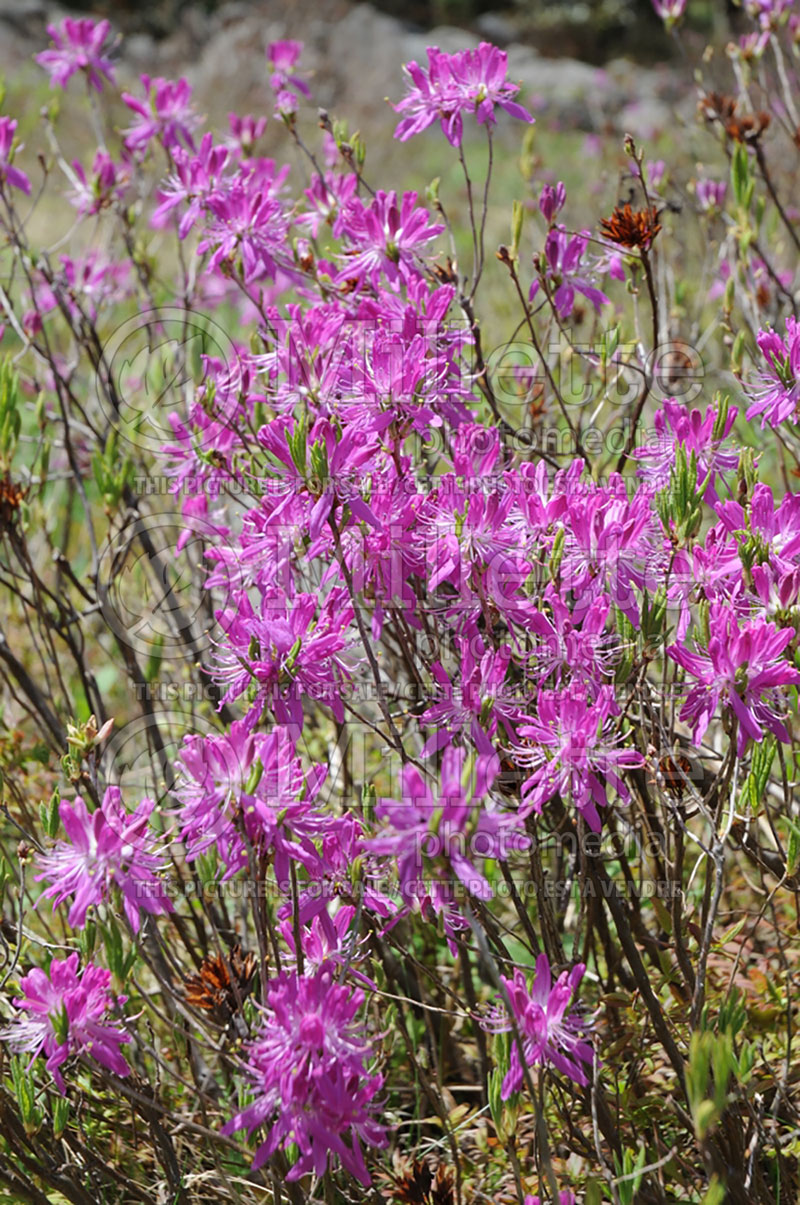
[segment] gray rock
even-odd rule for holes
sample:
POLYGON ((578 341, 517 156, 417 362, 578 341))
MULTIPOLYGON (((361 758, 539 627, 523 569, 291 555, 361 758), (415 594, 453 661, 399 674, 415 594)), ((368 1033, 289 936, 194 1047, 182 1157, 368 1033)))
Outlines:
POLYGON ((433 35, 420 46, 418 35, 409 34, 401 23, 389 16, 378 12, 366 4, 359 4, 330 29, 325 56, 328 62, 334 66, 341 81, 345 97, 357 90, 363 103, 370 96, 373 104, 388 96, 398 98, 403 88, 402 63, 424 53, 424 45, 434 43, 433 35))
POLYGON ((644 96, 628 103, 617 113, 615 123, 618 129, 633 135, 635 139, 645 142, 660 132, 670 123, 672 110, 668 104, 653 96, 644 96))
MULTIPOLYGON (((519 43, 512 16, 487 12, 476 21, 478 33, 444 25, 422 33, 362 2, 347 10, 320 5, 310 18, 306 11, 301 19, 281 0, 229 0, 209 15, 198 0, 167 38, 160 41, 141 33, 123 39, 119 61, 120 82, 143 71, 176 77, 185 73, 194 87, 198 108, 218 122, 230 109, 271 112, 272 100, 264 54, 269 41, 290 37, 305 41, 303 65, 312 75, 315 102, 368 128, 382 122, 381 99, 399 100, 404 91, 402 63, 414 59, 425 65, 427 46, 437 45, 446 53, 475 47, 483 39, 506 45, 511 79, 522 84, 521 101, 532 103, 543 118, 591 131, 611 126, 645 140, 668 122, 674 108, 690 111, 694 96, 681 72, 668 68, 643 68, 625 59, 613 59, 603 69, 569 58, 544 58, 532 47, 519 43)), ((0 64, 7 72, 46 44, 45 23, 64 15, 49 0, 0 0, 0 64)))
POLYGON ((234 20, 218 31, 206 44, 194 63, 186 65, 186 74, 196 93, 199 104, 216 114, 250 104, 254 95, 260 95, 265 106, 268 101, 268 74, 265 55, 267 41, 265 23, 257 16, 250 15, 240 20, 234 20))
POLYGON ((501 47, 505 47, 516 39, 519 31, 514 22, 506 14, 488 12, 480 15, 475 22, 475 27, 483 38, 501 47))

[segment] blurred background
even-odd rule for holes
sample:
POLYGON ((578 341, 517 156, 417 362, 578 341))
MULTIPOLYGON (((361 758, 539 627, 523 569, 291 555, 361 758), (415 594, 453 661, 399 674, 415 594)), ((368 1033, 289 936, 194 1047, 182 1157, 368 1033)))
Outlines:
MULTIPOLYGON (((373 0, 373 7, 421 31, 445 24, 465 28, 500 44, 515 41, 534 45, 540 54, 572 57, 599 64, 619 54, 631 54, 648 63, 676 51, 647 0, 454 0, 373 0)), ((230 15, 235 10, 265 12, 292 25, 298 17, 334 21, 351 6, 337 0, 278 0, 274 3, 221 0, 103 0, 73 4, 66 0, 61 8, 106 16, 127 33, 139 33, 158 38, 169 37, 187 21, 193 28, 223 10, 230 15)), ((737 8, 727 0, 695 0, 690 5, 690 25, 707 38, 726 35, 737 8)), ((52 6, 32 0, 1 0, 0 17, 30 34, 52 6)))

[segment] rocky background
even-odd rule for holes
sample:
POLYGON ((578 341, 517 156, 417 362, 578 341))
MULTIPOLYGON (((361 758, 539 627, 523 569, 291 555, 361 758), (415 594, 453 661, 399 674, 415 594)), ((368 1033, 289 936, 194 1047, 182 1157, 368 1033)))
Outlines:
MULTIPOLYGON (((187 75, 195 90, 198 105, 213 118, 223 120, 227 111, 271 112, 272 103, 263 62, 266 43, 287 36, 305 42, 304 66, 313 70, 316 102, 369 128, 373 122, 386 123, 386 113, 375 111, 374 97, 399 98, 403 90, 401 64, 413 57, 425 61, 425 46, 435 44, 448 51, 490 40, 508 49, 510 78, 521 80, 528 101, 551 122, 588 132, 630 132, 641 138, 649 138, 670 123, 676 108, 695 106, 694 92, 681 61, 646 4, 530 5, 506 11, 476 12, 464 6, 464 25, 451 23, 460 13, 456 2, 445 9, 451 24, 432 23, 440 8, 422 1, 408 6, 386 0, 385 7, 403 8, 403 16, 346 0, 241 0, 213 5, 168 1, 157 5, 95 4, 92 12, 107 15, 124 36, 119 52, 119 78, 127 86, 142 72, 167 76, 187 75), (585 57, 554 56, 554 51, 573 48, 585 57), (572 9, 593 21, 566 19, 572 9), (597 61, 603 48, 612 53, 599 65, 597 61)), ((46 24, 69 11, 41 0, 0 0, 0 72, 19 79, 34 52, 46 46, 46 24)), ((725 5, 719 2, 710 12, 725 20, 725 5)), ((698 36, 707 36, 701 6, 698 36)))

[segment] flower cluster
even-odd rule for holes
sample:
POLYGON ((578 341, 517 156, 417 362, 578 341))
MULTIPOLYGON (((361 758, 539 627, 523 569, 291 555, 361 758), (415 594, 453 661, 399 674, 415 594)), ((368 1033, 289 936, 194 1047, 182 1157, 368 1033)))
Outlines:
POLYGON ((286 1177, 292 1182, 309 1172, 322 1176, 334 1156, 364 1186, 370 1183, 360 1144, 378 1147, 385 1145, 386 1131, 373 1117, 383 1078, 368 1069, 370 1050, 356 1019, 364 999, 362 991, 336 983, 327 969, 312 976, 286 975, 270 983, 259 1034, 247 1048, 247 1073, 252 1082, 256 1099, 227 1123, 222 1133, 232 1133, 244 1128, 251 1134, 267 1123, 269 1135, 257 1150, 253 1167, 262 1167, 276 1150, 297 1146, 299 1156, 286 1177))
POLYGON ((501 1087, 502 1100, 506 1100, 523 1086, 524 1073, 519 1048, 520 1043, 525 1066, 552 1066, 580 1085, 588 1083, 586 1072, 580 1063, 592 1065, 594 1057, 591 1045, 585 1038, 586 1022, 582 1016, 571 1008, 585 970, 581 963, 568 972, 564 971, 554 984, 548 956, 542 953, 537 959, 535 972, 530 988, 521 969, 517 968, 512 978, 500 977, 508 1000, 483 1024, 492 1032, 499 1033, 512 1031, 511 1016, 516 1026, 519 1041, 511 1040, 510 1065, 501 1087))
POLYGON ((760 375, 762 387, 754 393, 755 400, 745 413, 748 420, 760 414, 762 430, 766 424, 775 427, 788 420, 797 421, 800 398, 800 326, 792 316, 788 316, 785 323, 786 331, 785 337, 770 329, 760 331, 757 338, 758 346, 766 362, 764 369, 760 375))
MULTIPOLYGON (((89 1057, 116 1075, 127 1076, 131 1070, 120 1050, 120 1046, 131 1041, 130 1036, 110 1020, 108 1014, 116 1004, 110 988, 111 973, 89 962, 79 972, 77 952, 62 960, 52 959, 49 975, 35 967, 20 979, 21 996, 12 1001, 21 1014, 0 1032, 16 1052, 31 1053, 31 1062, 41 1053, 47 1056, 46 1065, 59 1091, 63 1094, 67 1091, 60 1067, 71 1057, 89 1057)), ((123 1004, 125 997, 118 997, 116 1003, 123 1004)))
POLYGON ((488 43, 482 43, 478 48, 453 54, 445 54, 435 47, 428 48, 428 70, 411 61, 405 67, 410 86, 407 94, 394 108, 405 115, 397 127, 395 137, 403 141, 425 130, 438 119, 449 142, 456 147, 461 146, 463 135, 463 113, 473 113, 479 124, 495 124, 495 104, 514 117, 530 123, 534 120, 526 109, 514 99, 520 88, 506 80, 507 54, 488 43))
POLYGON ((13 155, 15 147, 15 134, 17 127, 17 121, 4 116, 0 118, 0 186, 5 183, 27 194, 31 194, 29 177, 20 169, 13 166, 13 155))
POLYGON ((54 909, 71 895, 73 899, 68 915, 68 923, 76 929, 85 926, 88 909, 105 901, 113 885, 120 889, 126 915, 134 933, 139 931, 141 910, 153 914, 172 910, 172 902, 158 891, 159 880, 157 874, 161 861, 158 849, 158 838, 148 826, 156 802, 144 798, 132 814, 125 810, 118 787, 108 787, 100 807, 91 813, 79 795, 72 804, 61 800, 60 815, 68 840, 58 841, 50 852, 39 857, 36 878, 50 883, 43 895, 54 900, 54 909))
POLYGON ((90 86, 100 92, 103 87, 103 79, 110 83, 114 82, 113 65, 104 50, 111 28, 107 19, 96 23, 89 18, 78 19, 66 17, 58 25, 52 24, 47 27, 54 46, 36 56, 37 62, 49 72, 52 86, 65 87, 72 76, 79 71, 84 72, 90 86))
MULTIPOLYGON (((497 110, 530 124, 503 51, 487 44, 410 63, 395 136, 401 143, 439 125, 464 178, 471 258, 435 186, 424 194, 369 182, 361 140, 319 111, 323 146, 306 147, 304 106, 311 93, 299 41, 270 44, 263 69, 277 116, 230 114, 223 132, 204 128, 187 81, 141 75, 139 88, 121 94, 122 129, 62 169, 81 242, 34 256, 12 205, 38 191, 18 165, 17 121, 0 116, 0 196, 4 236, 16 261, 2 295, 16 349, 0 373, 0 535, 22 565, 30 554, 20 534, 29 490, 57 488, 85 468, 93 490, 76 489, 96 547, 95 519, 116 536, 129 514, 160 520, 160 507, 130 492, 135 463, 165 475, 180 530, 167 554, 142 537, 148 575, 186 574, 193 614, 166 592, 188 656, 178 672, 157 636, 149 659, 125 656, 164 795, 129 808, 104 776, 96 729, 81 745, 71 724, 64 768, 82 794, 47 810, 33 875, 82 950, 24 975, 4 1037, 17 1052, 43 1053, 60 1093, 70 1056, 129 1074, 111 984, 128 974, 119 941, 153 972, 134 982, 157 983, 185 1022, 217 1022, 213 1045, 190 1041, 229 1135, 247 1132, 259 1167, 336 1200, 340 1170, 369 1187, 368 1151, 389 1145, 389 1125, 407 1106, 383 1074, 396 1052, 380 1030, 380 1008, 398 1004, 410 1059, 416 1034, 432 1044, 417 1068, 449 1065, 451 1040, 476 1042, 482 1078, 490 1057, 480 1024, 497 1036, 492 1120, 500 1133, 519 1105, 505 1103, 537 1080, 579 1097, 602 1046, 579 1000, 585 964, 564 969, 580 949, 594 962, 585 997, 648 988, 630 945, 645 939, 655 966, 660 947, 643 907, 614 935, 623 898, 549 914, 545 838, 592 839, 644 823, 670 843, 688 819, 707 822, 707 809, 673 806, 695 777, 671 772, 689 741, 704 764, 744 767, 751 803, 775 746, 796 739, 800 605, 800 494, 775 495, 772 448, 749 449, 755 418, 800 462, 800 324, 766 325, 795 294, 776 246, 744 229, 756 183, 773 190, 759 138, 768 125, 721 94, 705 97, 704 112, 734 141, 731 220, 727 184, 700 177, 689 217, 725 234, 710 294, 703 274, 698 305, 724 298, 724 358, 748 399, 745 415, 724 396, 684 401, 659 379, 657 338, 689 312, 689 286, 661 306, 674 214, 652 190, 672 188, 673 168, 624 142, 632 192, 605 218, 574 220, 564 181, 537 165, 528 199, 513 208, 512 246, 486 257, 497 110), (508 279, 522 341, 510 348, 511 372, 498 371, 475 295, 489 269, 508 279), (106 354, 105 325, 158 302, 141 328, 144 368, 106 354), (204 703, 166 717, 147 692, 163 671, 171 688, 197 672, 204 703), (154 401, 150 389, 167 340, 169 276, 183 329, 173 378, 154 401), (475 187, 467 162, 471 119, 486 136, 486 190, 475 187), (288 136, 309 175, 261 154, 266 130, 288 136), (118 423, 129 389, 149 399, 121 454, 118 423), (10 410, 19 362, 37 419, 25 429, 10 410), (570 326, 614 321, 594 344, 574 339, 570 326), (755 370, 745 369, 746 332, 734 333, 742 290, 755 370), (554 345, 587 389, 566 389, 554 345), (151 421, 166 433, 154 457, 143 450, 151 421), (89 961, 102 929, 109 972, 89 961), (169 863, 187 897, 174 902, 164 873, 169 863), (486 968, 502 991, 487 1018, 486 968), (16 478, 9 471, 18 437, 28 458, 16 478), (534 252, 522 220, 527 207, 541 238, 534 252), (418 970, 442 991, 429 1006, 418 970), (125 915, 124 938, 107 918, 117 905, 125 915), (50 426, 60 466, 49 478, 50 426)), ((93 92, 112 84, 108 22, 64 19, 39 61, 59 87, 80 71, 93 92)), ((111 582, 83 582, 56 551, 61 597, 32 578, 48 606, 46 632, 82 651, 83 622, 106 622, 111 582)), ((788 24, 778 3, 748 5, 765 48, 788 24)), ((1 659, 33 710, 41 692, 22 662, 1 659)), ((584 856, 558 861, 571 886, 594 884, 584 856)), ((681 974, 696 951, 664 909, 681 974)), ((696 1010, 713 986, 710 975, 686 974, 696 1010)), ((46 732, 58 743, 61 711, 42 694, 46 732)), ((684 15, 684 0, 653 1, 670 28, 684 15)), ((684 922, 700 898, 679 881, 684 922)), ((100 688, 79 662, 87 700, 100 688)), ((515 1167, 518 1198, 535 1184, 515 1167)), ((106 572, 120 580, 128 550, 106 572)))

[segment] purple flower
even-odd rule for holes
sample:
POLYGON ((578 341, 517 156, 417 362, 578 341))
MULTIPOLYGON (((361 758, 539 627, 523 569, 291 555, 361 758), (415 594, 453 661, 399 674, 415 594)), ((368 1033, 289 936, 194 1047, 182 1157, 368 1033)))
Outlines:
POLYGON ((409 114, 400 121, 394 135, 402 142, 426 129, 438 118, 449 142, 456 147, 461 145, 463 134, 462 113, 474 113, 479 124, 494 124, 496 120, 494 109, 495 103, 512 116, 531 123, 535 120, 523 106, 512 100, 520 88, 506 80, 507 54, 488 43, 482 43, 477 49, 448 54, 443 53, 436 47, 428 48, 428 70, 423 69, 414 60, 404 66, 411 85, 406 96, 395 107, 395 111, 409 114))
POLYGON ((344 223, 343 215, 355 195, 358 183, 357 177, 353 174, 343 175, 329 171, 323 176, 316 174, 312 176, 311 186, 303 192, 312 207, 307 211, 299 214, 296 219, 297 224, 308 227, 312 236, 316 239, 321 223, 325 222, 330 226, 335 237, 340 237, 344 223))
POLYGON ((178 758, 179 773, 175 793, 181 803, 181 836, 189 863, 213 848, 225 870, 225 879, 248 866, 248 844, 259 857, 270 857, 278 883, 287 885, 290 877, 289 861, 316 868, 319 858, 312 840, 324 832, 327 818, 314 814, 313 804, 327 768, 318 766, 306 774, 287 730, 278 728, 268 733, 249 733, 242 721, 236 721, 224 736, 186 736, 178 758))
POLYGON ((708 407, 704 417, 698 409, 690 409, 684 404, 669 397, 654 417, 655 441, 633 450, 633 455, 639 462, 638 476, 644 480, 650 489, 661 490, 669 486, 671 471, 675 465, 676 448, 684 446, 688 462, 693 452, 697 458, 697 485, 709 478, 704 499, 711 504, 717 500, 715 482, 718 475, 736 469, 739 459, 737 451, 721 449, 723 442, 729 436, 738 413, 734 406, 728 410, 722 431, 715 435, 718 413, 712 405, 708 407))
POLYGON ((423 538, 426 561, 426 590, 440 592, 439 604, 446 613, 474 621, 486 613, 480 599, 491 598, 493 607, 509 618, 527 614, 522 588, 532 569, 521 548, 521 534, 511 523, 514 498, 509 489, 493 488, 485 493, 464 489, 450 474, 436 478, 437 485, 420 507, 417 536, 423 538), (454 588, 441 590, 444 583, 454 588))
POLYGON ((665 23, 668 29, 677 22, 682 16, 686 7, 687 0, 653 0, 653 6, 656 13, 665 23))
POLYGON ((128 294, 131 263, 127 260, 110 259, 100 248, 91 248, 83 258, 73 259, 66 255, 60 257, 62 268, 52 275, 50 282, 44 281, 40 286, 38 277, 34 276, 34 293, 39 317, 63 306, 76 321, 81 317, 87 317, 94 322, 102 305, 119 301, 128 294))
POLYGON ((740 627, 734 610, 729 604, 713 603, 710 609, 709 630, 710 636, 706 653, 693 652, 675 644, 667 650, 669 656, 698 682, 689 691, 680 715, 681 720, 692 724, 695 744, 701 741, 720 703, 730 708, 738 720, 737 751, 739 757, 743 757, 749 738, 761 742, 765 728, 784 743, 789 743, 790 737, 779 711, 782 687, 800 684, 800 675, 782 655, 795 637, 794 628, 781 629, 762 620, 751 621, 740 627))
POLYGON ((560 570, 563 596, 572 591, 575 617, 578 621, 596 598, 607 593, 635 627, 640 625, 640 606, 636 592, 649 589, 654 593, 660 581, 656 571, 659 565, 658 529, 649 492, 642 488, 629 500, 625 485, 617 474, 612 474, 607 486, 577 487, 568 495, 565 513, 560 521, 565 533, 564 548, 560 570))
POLYGON ((433 699, 420 718, 421 723, 435 728, 422 750, 423 758, 451 744, 455 735, 468 733, 480 754, 489 755, 493 752, 492 740, 498 732, 498 721, 502 722, 506 733, 514 738, 514 723, 523 713, 511 687, 505 688, 506 677, 511 657, 511 648, 506 645, 497 650, 487 649, 479 635, 469 639, 456 637, 456 645, 460 651, 460 673, 451 680, 440 661, 434 662, 431 671, 436 684, 433 699))
POLYGON ((529 621, 529 629, 535 638, 530 656, 530 664, 540 688, 551 675, 559 687, 566 678, 598 686, 613 676, 618 651, 616 634, 605 630, 611 602, 606 595, 599 596, 584 614, 580 624, 575 624, 573 613, 550 583, 545 590, 542 602, 549 611, 539 610, 532 612, 529 621))
POLYGON ((231 111, 228 115, 229 127, 231 131, 231 147, 244 157, 248 157, 252 152, 256 142, 262 137, 267 124, 267 118, 263 116, 256 118, 249 114, 241 117, 231 111))
POLYGON ((72 167, 78 180, 78 186, 69 197, 81 215, 93 215, 112 204, 113 200, 120 197, 129 178, 129 173, 126 165, 116 165, 106 150, 100 149, 96 152, 92 165, 91 177, 87 178, 86 172, 79 161, 73 161, 72 167))
POLYGON ((757 543, 761 556, 768 556, 775 566, 787 572, 797 565, 800 554, 800 494, 785 493, 776 509, 772 489, 764 483, 757 483, 753 488, 747 512, 737 501, 731 499, 717 504, 716 508, 722 528, 733 535, 746 538, 751 535, 757 543))
POLYGON ((364 1000, 363 991, 336 983, 328 969, 306 977, 285 973, 270 983, 260 1033, 246 1048, 248 1078, 252 1080, 255 1100, 223 1127, 223 1135, 246 1129, 250 1135, 262 1125, 269 1125, 268 1137, 258 1147, 252 1167, 261 1168, 277 1150, 297 1147, 298 1157, 286 1176, 290 1182, 312 1172, 318 1177, 339 1163, 365 1186, 371 1183, 360 1144, 383 1148, 387 1140, 385 1128, 374 1119, 375 1099, 383 1084, 383 1076, 369 1071, 371 1049, 356 1018, 364 1000))
POLYGON ((216 614, 226 634, 226 641, 218 646, 215 675, 226 687, 224 700, 228 702, 239 697, 249 686, 255 691, 246 721, 251 728, 257 723, 265 706, 272 710, 278 723, 303 728, 302 694, 328 704, 339 723, 344 722, 342 687, 348 676, 347 668, 340 655, 349 644, 347 629, 353 617, 352 608, 341 590, 335 591, 321 604, 315 594, 299 594, 291 599, 278 589, 263 590, 257 611, 246 592, 236 593, 228 607, 216 614))
POLYGON ((0 189, 5 182, 29 196, 31 188, 28 176, 19 169, 14 167, 11 161, 13 156, 15 131, 17 127, 17 121, 3 115, 0 119, 0 189))
POLYGON ((355 197, 346 211, 345 234, 348 245, 343 266, 336 279, 338 283, 355 280, 359 286, 368 283, 377 290, 382 273, 393 286, 401 281, 406 283, 419 275, 418 258, 420 250, 444 230, 443 224, 429 225, 427 210, 417 206, 417 192, 405 192, 399 204, 394 191, 387 193, 380 189, 367 207, 355 197))
MULTIPOLYGON (((354 967, 354 963, 368 956, 370 938, 366 933, 359 937, 357 929, 352 923, 357 913, 356 905, 342 904, 332 917, 325 912, 325 921, 321 914, 314 916, 310 925, 301 925, 299 933, 305 974, 313 974, 326 968, 332 972, 343 966, 349 975, 357 982, 372 991, 378 990, 376 983, 354 967)), ((292 970, 296 969, 297 949, 295 930, 294 910, 292 905, 292 916, 279 922, 280 932, 290 952, 290 956, 283 960, 286 968, 292 970)))
POLYGON ((102 77, 113 84, 113 68, 111 62, 103 53, 103 46, 111 27, 107 19, 96 23, 89 18, 78 19, 66 17, 59 25, 51 24, 46 27, 54 46, 36 55, 36 61, 50 73, 51 86, 65 87, 72 75, 79 70, 86 72, 90 84, 98 91, 102 91, 102 77))
POLYGON ((577 807, 592 830, 598 833, 602 827, 597 807, 607 805, 607 784, 611 785, 625 802, 631 795, 617 771, 642 765, 644 759, 636 749, 619 747, 621 735, 614 732, 613 719, 620 714, 612 685, 601 686, 593 698, 586 687, 574 684, 565 689, 540 691, 538 702, 538 717, 529 724, 520 726, 519 733, 527 743, 513 748, 515 763, 534 769, 522 786, 522 799, 527 809, 541 812, 544 803, 558 793, 577 807))
MULTIPOLYGON (((753 61, 761 58, 770 41, 770 29, 768 21, 760 31, 753 31, 740 37, 737 44, 732 44, 741 59, 745 61, 753 61)), ((732 54, 730 45, 727 53, 732 54)))
POLYGON ((690 549, 679 549, 675 557, 670 576, 669 595, 670 603, 679 606, 679 616, 676 632, 677 640, 683 640, 692 620, 690 602, 703 600, 718 601, 728 598, 742 581, 742 568, 737 541, 724 528, 722 523, 718 523, 707 532, 703 544, 696 544, 690 549))
MULTIPOLYGON (((563 321, 573 312, 576 292, 584 296, 598 311, 602 305, 609 302, 609 298, 590 283, 586 274, 579 275, 583 258, 589 239, 588 231, 578 235, 568 235, 564 227, 552 227, 546 239, 544 262, 540 262, 538 256, 534 261, 546 285, 547 292, 551 295, 558 315, 563 321)), ((531 300, 537 295, 540 285, 540 280, 533 280, 529 295, 531 300)))
POLYGON ((298 111, 298 99, 294 92, 287 89, 283 89, 277 93, 275 100, 275 108, 274 115, 291 125, 298 111))
POLYGON ((12 1001, 20 1013, 0 1034, 16 1052, 32 1053, 31 1062, 42 1052, 47 1056, 46 1066, 62 1096, 66 1091, 60 1069, 70 1056, 90 1057, 115 1074, 122 1076, 130 1075, 130 1068, 119 1048, 131 1038, 114 1024, 104 1023, 115 999, 109 988, 111 972, 89 963, 78 973, 78 953, 72 953, 66 960, 52 959, 49 978, 40 968, 34 968, 19 980, 23 995, 12 1001))
POLYGON ((796 615, 798 603, 800 599, 800 567, 797 566, 790 570, 782 570, 768 564, 753 565, 751 572, 753 584, 753 593, 762 605, 764 618, 770 618, 793 609, 796 615))
POLYGON ((758 331, 757 343, 766 361, 765 370, 759 375, 764 387, 753 395, 756 399, 746 412, 748 421, 758 414, 762 414, 761 423, 762 430, 768 422, 772 428, 787 420, 797 421, 800 396, 800 325, 791 315, 785 319, 787 337, 783 338, 776 332, 770 329, 758 331))
POLYGON ((308 519, 309 536, 315 541, 339 504, 346 502, 355 518, 378 528, 380 524, 360 493, 365 477, 378 450, 375 427, 381 424, 386 427, 392 419, 390 413, 382 417, 378 411, 361 423, 350 423, 337 435, 337 428, 327 418, 319 418, 307 435, 296 423, 290 428, 286 419, 274 421, 259 431, 258 440, 285 468, 282 480, 291 482, 298 496, 308 495, 311 507, 308 519), (295 459, 298 437, 305 440, 305 446, 297 464, 295 459), (303 462, 306 448, 308 463, 303 462))
POLYGON ((745 7, 746 11, 752 18, 757 19, 762 27, 766 30, 773 28, 779 22, 781 18, 792 6, 794 0, 747 0, 745 7))
MULTIPOLYGON (((571 1190, 562 1190, 559 1194, 559 1200, 558 1205, 576 1205, 576 1198, 574 1194, 571 1190)), ((526 1195, 524 1205, 542 1205, 539 1195, 526 1195)))
POLYGON ((310 97, 310 91, 306 83, 299 77, 290 73, 295 66, 303 49, 303 42, 287 40, 272 42, 267 49, 267 59, 272 72, 270 83, 275 92, 281 93, 287 90, 290 85, 306 97, 310 97))
MULTIPOLYGON (((752 255, 745 266, 745 288, 749 291, 748 295, 755 298, 761 308, 766 308, 775 305, 781 292, 791 290, 794 276, 792 271, 782 270, 779 266, 774 269, 768 268, 764 261, 756 255, 752 255)), ((721 259, 719 273, 709 290, 708 300, 715 300, 723 296, 732 274, 732 268, 729 260, 721 259)))
MULTIPOLYGON (((328 818, 318 843, 319 855, 315 864, 304 864, 305 876, 299 888, 296 912, 301 926, 317 921, 328 942, 334 945, 337 939, 334 918, 341 906, 351 904, 356 895, 352 877, 353 866, 357 863, 360 868, 359 892, 363 908, 383 918, 389 917, 397 911, 397 906, 380 888, 386 877, 385 868, 373 854, 365 838, 362 820, 351 813, 328 818), (333 902, 336 909, 329 908, 333 902)), ((294 902, 288 898, 278 911, 279 920, 293 919, 295 913, 294 902)))
POLYGON ((289 219, 277 194, 285 176, 284 170, 273 174, 260 169, 246 175, 240 174, 226 188, 213 191, 205 203, 205 231, 197 249, 199 255, 211 250, 207 271, 227 271, 240 260, 244 281, 248 284, 257 279, 276 277, 281 267, 285 269, 289 247, 289 219))
POLYGON ((183 239, 193 227, 209 198, 218 186, 229 157, 229 150, 226 146, 214 145, 212 134, 206 133, 202 139, 199 153, 194 155, 180 147, 173 148, 172 157, 177 171, 165 181, 157 195, 159 203, 151 218, 151 223, 156 229, 165 226, 170 214, 177 205, 187 205, 178 227, 179 238, 183 239))
POLYGON ((62 799, 60 806, 60 817, 68 840, 59 840, 49 853, 38 857, 36 880, 50 882, 44 897, 54 899, 54 908, 70 895, 74 897, 68 916, 70 927, 83 928, 88 909, 106 900, 113 885, 121 890, 126 915, 135 933, 140 929, 140 910, 153 914, 173 911, 172 901, 162 890, 157 873, 161 859, 158 849, 158 838, 149 828, 149 818, 155 805, 153 800, 145 798, 131 814, 122 805, 119 788, 109 786, 99 809, 90 814, 82 797, 77 796, 73 804, 62 799))
POLYGON ((153 138, 157 138, 166 150, 181 144, 194 152, 195 147, 191 132, 200 121, 191 105, 192 90, 186 79, 182 78, 176 82, 159 77, 153 79, 144 73, 140 78, 146 95, 144 100, 127 93, 122 93, 123 102, 139 117, 125 132, 125 146, 130 150, 143 150, 153 138))
POLYGON ((555 187, 547 183, 542 188, 539 200, 539 208, 548 225, 552 225, 555 218, 563 207, 566 200, 566 189, 563 182, 558 182, 555 187))
POLYGON ((522 821, 516 813, 503 813, 486 797, 498 767, 497 755, 477 756, 471 794, 464 785, 465 750, 451 746, 443 754, 440 790, 435 794, 415 765, 406 766, 402 773, 402 800, 381 799, 376 809, 377 818, 385 822, 382 831, 364 846, 374 853, 396 859, 401 896, 409 907, 418 902, 423 912, 443 913, 447 930, 464 924, 456 909, 453 876, 475 897, 485 900, 492 898, 492 887, 475 865, 475 858, 507 859, 512 849, 526 849, 529 843, 522 821))
MULTIPOLYGON (((501 976, 519 1033, 527 1066, 553 1066, 580 1085, 586 1085, 588 1081, 581 1063, 593 1064, 592 1046, 583 1037, 587 1024, 577 1012, 569 1010, 585 970, 584 964, 577 964, 569 973, 564 970, 554 985, 548 957, 543 953, 537 957, 535 976, 529 989, 522 969, 516 968, 512 979, 501 976)), ((502 1083, 501 1098, 506 1100, 522 1087, 524 1077, 517 1041, 511 1038, 510 1067, 502 1083)), ((511 1024, 504 1002, 484 1023, 484 1027, 493 1032, 510 1032, 511 1024)))
POLYGON ((655 161, 649 160, 646 164, 646 174, 651 188, 658 188, 663 183, 666 173, 666 165, 664 161, 660 159, 655 161))
POLYGON ((695 192, 696 199, 701 210, 708 212, 719 212, 724 208, 727 186, 726 181, 717 181, 706 178, 697 181, 695 192))

